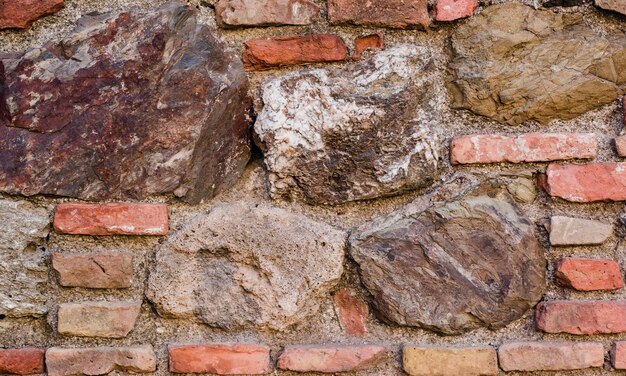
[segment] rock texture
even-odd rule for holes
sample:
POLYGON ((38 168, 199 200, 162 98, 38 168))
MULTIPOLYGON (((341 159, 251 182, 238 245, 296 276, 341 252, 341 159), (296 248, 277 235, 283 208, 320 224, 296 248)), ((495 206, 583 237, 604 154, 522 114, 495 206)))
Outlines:
POLYGON ((58 316, 58 332, 64 335, 90 337, 122 338, 127 336, 134 327, 141 308, 141 302, 85 302, 81 303, 64 303, 59 305, 58 316))
POLYGON ((328 0, 328 17, 331 25, 357 25, 381 27, 402 28, 412 28, 427 29, 430 23, 430 18, 428 12, 428 2, 425 0, 413 0, 409 2, 402 0, 386 0, 368 1, 364 2, 360 0, 328 0))
POLYGON ((42 315, 47 312, 45 291, 48 280, 48 269, 46 265, 46 254, 40 250, 36 249, 36 245, 42 244, 47 234, 50 221, 48 212, 29 203, 16 201, 0 200, 0 274, 3 278, 3 282, 0 286, 0 315, 11 317, 36 316, 42 315))
POLYGON ((155 304, 159 314, 169 317, 197 318, 208 325, 230 329, 247 326, 267 327, 280 330, 303 319, 318 310, 320 297, 329 293, 342 274, 345 242, 345 234, 329 226, 281 209, 261 205, 235 204, 222 204, 212 208, 208 214, 199 215, 186 222, 180 230, 170 236, 157 253, 155 267, 149 278, 147 296, 155 304))
POLYGON ((595 5, 599 7, 604 9, 609 10, 620 13, 624 15, 626 15, 626 2, 623 1, 625 0, 595 0, 595 5))
POLYGON ((263 87, 263 108, 254 125, 256 141, 263 151, 269 179, 270 191, 273 198, 300 198, 312 204, 336 204, 397 194, 430 185, 438 169, 441 147, 438 134, 441 94, 432 71, 433 59, 428 48, 409 45, 401 45, 386 50, 369 59, 345 69, 294 72, 269 81, 263 87))
POLYGON ((98 288, 107 289, 126 288, 131 287, 133 271, 132 255, 128 253, 116 252, 98 252, 82 254, 59 252, 52 253, 52 268, 56 271, 61 286, 72 287, 98 288))
POLYGON ((0 29, 5 29, 12 28, 23 29, 27 28, 35 21, 45 16, 53 14, 62 9, 64 5, 64 0, 0 0, 0 29))
POLYGON ((120 371, 126 373, 141 373, 154 372, 156 369, 156 356, 152 347, 148 345, 143 346, 121 347, 115 348, 109 347, 87 348, 80 348, 76 349, 70 348, 51 348, 46 351, 46 363, 48 376, 104 375, 114 371, 120 371))
POLYGON ((247 96, 247 80, 239 58, 227 52, 214 31, 196 21, 196 11, 179 3, 171 2, 147 13, 125 12, 83 17, 75 31, 63 41, 3 59, 0 68, 0 164, 0 191, 22 195, 49 194, 93 200, 112 198, 142 198, 152 194, 174 193, 192 204, 211 197, 232 184, 238 177, 249 159, 248 114, 251 102, 247 96))
POLYGON ((598 245, 604 243, 613 233, 613 225, 594 220, 561 216, 552 216, 550 224, 550 241, 551 245, 556 246, 589 245, 598 245))
POLYGON ((507 3, 489 7, 465 24, 458 27, 451 37, 453 56, 449 66, 451 74, 449 84, 454 107, 463 108, 507 124, 519 124, 529 120, 545 124, 555 119, 571 119, 588 111, 613 101, 626 91, 626 36, 622 33, 615 33, 605 36, 586 25, 579 14, 560 14, 542 10, 535 10, 528 6, 516 3, 507 3))
MULTIPOLYGON (((424 197, 396 212, 368 223, 355 230, 350 238, 351 254, 358 264, 362 281, 373 297, 374 308, 383 320, 401 325, 421 327, 445 334, 459 334, 479 327, 500 328, 521 317, 541 298, 544 290, 546 261, 543 250, 535 236, 532 223, 522 215, 519 209, 499 186, 487 183, 468 193, 461 193, 437 204, 436 195, 424 197)), ((462 185, 471 187, 471 182, 462 185)))
POLYGON ((310 0, 220 0, 216 5, 215 9, 217 23, 224 27, 235 26, 266 26, 289 25, 309 25, 319 17, 320 8, 316 3, 310 0))

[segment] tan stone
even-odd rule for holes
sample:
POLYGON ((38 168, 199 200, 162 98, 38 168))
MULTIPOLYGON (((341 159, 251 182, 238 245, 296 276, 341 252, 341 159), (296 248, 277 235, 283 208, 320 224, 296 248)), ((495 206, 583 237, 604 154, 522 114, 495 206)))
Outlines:
POLYGON ((65 303, 59 305, 58 316, 58 333, 65 335, 115 338, 121 338, 126 337, 133 328, 140 311, 141 306, 141 302, 84 302, 82 303, 65 303))
POLYGON ((550 243, 554 246, 577 245, 596 245, 604 243, 613 233, 613 226, 599 221, 561 216, 554 216, 551 218, 550 233, 550 243))
POLYGON ((421 347, 405 346, 403 352, 403 365, 405 372, 412 376, 455 376, 460 375, 469 376, 498 375, 498 370, 497 355, 496 350, 490 347, 469 347, 463 348, 441 347, 421 347))
POLYGON ((599 7, 604 9, 613 11, 626 15, 626 1, 622 0, 595 0, 595 5, 599 7))
POLYGON ((234 26, 265 26, 288 25, 307 25, 313 23, 319 15, 320 9, 316 3, 310 0, 220 0, 216 5, 215 9, 217 22, 223 27, 234 26))

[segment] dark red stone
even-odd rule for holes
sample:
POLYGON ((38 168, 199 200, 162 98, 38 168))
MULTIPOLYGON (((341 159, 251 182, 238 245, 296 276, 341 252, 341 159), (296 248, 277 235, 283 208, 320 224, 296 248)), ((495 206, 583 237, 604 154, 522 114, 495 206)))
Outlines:
POLYGON ((196 203, 230 186, 239 176, 249 158, 249 114, 251 103, 247 95, 247 81, 241 62, 225 50, 214 31, 196 22, 196 11, 179 3, 169 3, 148 13, 133 12, 111 13, 86 17, 79 21, 79 26, 67 39, 1 61, 0 68, 0 192, 23 195, 48 194, 94 200, 114 198, 142 198, 152 194, 174 193, 188 202, 196 203))
POLYGON ((64 4, 64 0, 0 0, 0 29, 7 29, 12 28, 23 29, 27 28, 35 21, 47 15, 54 14, 63 8, 64 4))

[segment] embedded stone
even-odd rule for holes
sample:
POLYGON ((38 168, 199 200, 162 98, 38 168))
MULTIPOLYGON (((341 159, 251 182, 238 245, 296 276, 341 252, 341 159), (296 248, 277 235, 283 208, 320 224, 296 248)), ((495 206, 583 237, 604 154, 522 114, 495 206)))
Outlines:
POLYGON ((217 23, 224 27, 239 26, 267 26, 290 25, 308 25, 314 22, 319 16, 320 8, 316 3, 310 0, 220 0, 215 7, 217 23))
POLYGON ((58 316, 58 332, 64 335, 88 337, 122 338, 127 336, 134 327, 141 308, 141 302, 84 302, 80 303, 64 303, 59 305, 58 316))
POLYGON ((64 0, 0 0, 0 29, 6 29, 10 28, 23 29, 30 27, 33 22, 45 16, 53 14, 61 10, 64 5, 64 0))
POLYGON ((623 0, 595 0, 595 5, 601 8, 619 13, 626 15, 626 2, 623 0))
POLYGON ((221 204, 211 208, 210 213, 198 215, 188 220, 159 247, 156 256, 156 264, 149 277, 146 296, 155 304, 158 313, 163 317, 194 318, 211 326, 229 329, 245 327, 269 328, 281 330, 313 314, 318 310, 321 299, 329 294, 342 275, 346 234, 328 225, 285 210, 264 205, 244 204, 221 204))
POLYGON ((0 191, 11 194, 31 195, 47 194, 93 200, 128 198, 139 199, 152 195, 172 193, 193 204, 213 196, 229 187, 238 179, 250 156, 248 129, 251 103, 247 93, 247 79, 239 58, 227 51, 215 30, 197 21, 197 10, 177 2, 170 2, 158 8, 143 11, 137 10, 84 16, 78 26, 66 39, 15 55, 0 57, 0 191))
POLYGON ((264 153, 264 162, 268 171, 271 198, 300 199, 312 204, 337 204, 394 195, 428 186, 432 183, 441 164, 442 147, 438 130, 441 124, 443 88, 433 74, 435 65, 429 48, 411 45, 400 45, 381 52, 352 66, 328 70, 321 69, 293 72, 268 81, 263 86, 263 108, 254 125, 255 140, 264 153))
POLYGON ((127 373, 146 373, 156 371, 156 366, 157 358, 151 345, 144 345, 143 346, 121 347, 72 348, 51 348, 46 351, 46 365, 48 376, 59 376, 104 375, 114 371, 119 371, 127 373))
POLYGON ((505 188, 494 183, 484 183, 476 186, 475 178, 460 176, 460 191, 444 192, 455 184, 454 180, 411 204, 391 214, 374 220, 353 231, 350 240, 350 253, 359 266, 360 278, 371 294, 373 306, 379 317, 385 321, 401 325, 419 327, 445 334, 457 334, 481 327, 500 328, 525 315, 542 297, 545 287, 546 260, 543 249, 536 238, 533 224, 510 198, 505 188))
POLYGON ((599 221, 586 219, 561 216, 552 216, 550 226, 550 243, 555 246, 576 245, 598 245, 604 243, 613 233, 613 226, 599 221))
POLYGON ((99 252, 83 254, 59 252, 52 253, 52 265, 59 278, 60 285, 67 287, 78 287, 107 289, 126 288, 131 287, 133 271, 132 257, 129 253, 113 252, 99 252))
POLYGON ((11 317, 40 316, 48 312, 46 303, 47 297, 48 269, 46 261, 47 257, 45 250, 36 247, 43 244, 49 231, 50 220, 48 211, 25 201, 13 201, 1 199, 0 204, 0 274, 3 278, 3 282, 0 286, 0 315, 11 317))
POLYGON ((529 6, 517 3, 505 3, 491 6, 458 27, 451 36, 452 56, 449 66, 451 74, 448 81, 453 107, 466 109, 509 125, 514 125, 530 121, 546 124, 555 119, 569 120, 589 111, 612 102, 626 92, 626 36, 622 33, 603 33, 586 24, 579 13, 557 13, 547 10, 536 10, 529 6))

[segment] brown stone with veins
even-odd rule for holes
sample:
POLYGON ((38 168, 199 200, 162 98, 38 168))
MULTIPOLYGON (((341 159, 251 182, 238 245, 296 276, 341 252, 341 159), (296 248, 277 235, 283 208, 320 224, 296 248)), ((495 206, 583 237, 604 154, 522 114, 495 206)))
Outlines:
POLYGON ((0 59, 0 192, 26 195, 47 194, 93 200, 116 198, 141 198, 155 194, 173 193, 191 203, 197 203, 231 186, 240 175, 249 158, 250 150, 248 133, 250 101, 247 95, 247 80, 240 61, 228 52, 214 31, 196 21, 196 11, 177 2, 171 2, 147 13, 136 11, 85 16, 72 34, 60 42, 0 59))
POLYGON ((62 9, 64 5, 64 0, 0 0, 0 29, 10 29, 8 28, 24 29, 30 27, 33 22, 45 16, 53 14, 62 9))

